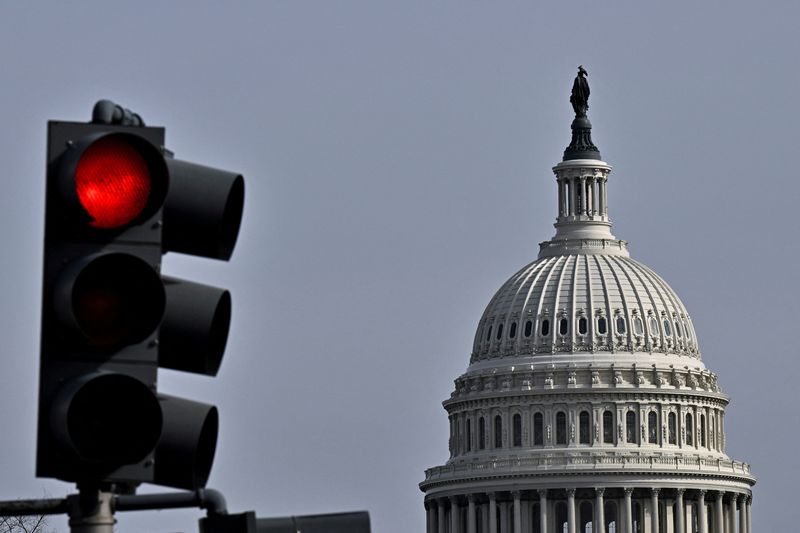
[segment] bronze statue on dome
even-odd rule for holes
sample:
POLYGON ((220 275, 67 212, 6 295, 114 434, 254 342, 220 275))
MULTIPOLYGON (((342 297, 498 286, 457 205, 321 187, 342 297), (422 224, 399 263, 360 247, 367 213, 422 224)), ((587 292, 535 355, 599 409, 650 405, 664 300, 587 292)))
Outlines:
POLYGON ((588 73, 581 64, 578 68, 578 74, 574 81, 570 101, 577 117, 585 117, 588 109, 588 100, 590 93, 588 82, 586 79, 588 73))

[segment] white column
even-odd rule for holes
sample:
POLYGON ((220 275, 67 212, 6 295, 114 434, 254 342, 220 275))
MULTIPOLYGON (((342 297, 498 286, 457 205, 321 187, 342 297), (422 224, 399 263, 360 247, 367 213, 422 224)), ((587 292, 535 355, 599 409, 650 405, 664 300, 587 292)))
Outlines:
POLYGON ((580 204, 580 214, 585 215, 587 211, 587 206, 586 183, 586 178, 582 176, 580 179, 581 201, 580 204))
POLYGON ((467 526, 467 533, 477 533, 476 528, 476 515, 475 498, 474 494, 468 494, 468 503, 467 526))
POLYGON ((730 528, 729 533, 737 533, 736 520, 736 496, 732 494, 729 507, 729 520, 730 528))
POLYGON ((547 515, 548 506, 547 505, 547 489, 540 489, 538 491, 540 498, 540 531, 543 533, 547 533, 548 518, 547 515))
POLYGON ((715 528, 715 533, 725 533, 724 528, 723 498, 723 492, 718 490, 715 503, 715 514, 714 518, 715 528))
POLYGON ((652 533, 660 533, 659 530, 659 489, 652 489, 651 498, 651 524, 652 533))
POLYGON ((497 533, 497 513, 496 496, 494 492, 489 492, 489 527, 488 529, 489 533, 497 533))
POLYGON ((634 488, 624 488, 624 505, 623 518, 624 522, 623 533, 633 533, 632 495, 634 488))
POLYGON ((697 495, 698 523, 698 529, 699 533, 708 533, 707 522, 707 515, 705 498, 706 490, 699 490, 697 495))
POLYGON ((512 494, 513 498, 513 533, 522 533, 521 522, 521 509, 520 492, 515 490, 512 494))
POLYGON ((558 188, 558 213, 559 217, 563 216, 565 211, 564 207, 564 186, 563 181, 559 179, 557 182, 558 188))
POLYGON ((595 519, 593 529, 593 533, 605 533, 604 498, 603 500, 604 488, 595 488, 596 493, 595 504, 595 519))
POLYGON ((577 533, 576 511, 575 504, 575 496, 576 488, 570 488, 566 489, 567 497, 568 528, 568 533, 577 533))
POLYGON ((576 200, 577 196, 576 189, 577 179, 571 179, 568 186, 569 190, 569 214, 573 216, 577 214, 577 204, 576 200))
POLYGON ((746 522, 746 526, 747 528, 746 533, 752 533, 752 520, 751 511, 752 495, 747 498, 746 503, 746 515, 747 513, 746 522))
POLYGON ((437 533, 446 533, 446 515, 445 517, 446 509, 445 504, 443 500, 437 500, 436 504, 437 508, 437 518, 438 520, 437 533))
POLYGON ((685 533, 685 510, 683 496, 686 489, 680 488, 676 489, 677 495, 676 499, 675 530, 676 533, 685 533))
POLYGON ((739 514, 739 533, 747 533, 746 518, 745 499, 745 495, 739 495, 737 499, 738 500, 739 514))
POLYGON ((451 533, 460 533, 460 508, 456 497, 450 497, 451 504, 450 521, 451 528, 451 533))

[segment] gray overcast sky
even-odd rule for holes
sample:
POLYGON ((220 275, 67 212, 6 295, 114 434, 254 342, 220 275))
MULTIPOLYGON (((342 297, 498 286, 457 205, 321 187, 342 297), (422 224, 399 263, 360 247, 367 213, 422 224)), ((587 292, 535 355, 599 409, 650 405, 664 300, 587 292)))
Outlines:
MULTIPOLYGON (((181 158, 244 173, 248 185, 244 223, 231 263, 168 255, 165 273, 230 288, 235 312, 226 356, 218 379, 162 372, 158 389, 220 406, 221 437, 209 485, 225 492, 233 511, 253 509, 263 516, 369 509, 377 533, 424 531, 422 496, 417 487, 425 469, 447 460, 447 421, 441 403, 468 362, 475 327, 486 303, 507 277, 537 256, 537 243, 553 235, 555 185, 551 170, 569 141, 569 91, 578 63, 589 70, 594 141, 612 166, 609 200, 615 235, 629 241, 633 257, 659 272, 679 294, 694 318, 705 360, 733 400, 726 417, 729 456, 750 462, 757 477, 753 519, 757 532, 790 531, 800 520, 800 506, 788 505, 798 465, 797 218, 799 197, 797 166, 798 2, 374 2, 3 2, 0 6, 0 168, 6 193, 0 196, 4 252, 1 257, 3 371, 0 375, 0 499, 65 495, 72 486, 34 476, 46 120, 88 120, 95 99, 110 98, 141 113, 149 124, 166 126, 168 145, 181 158)), ((118 514, 119 532, 195 532, 199 511, 118 514)), ((66 520, 53 519, 52 525, 65 532, 66 520)))

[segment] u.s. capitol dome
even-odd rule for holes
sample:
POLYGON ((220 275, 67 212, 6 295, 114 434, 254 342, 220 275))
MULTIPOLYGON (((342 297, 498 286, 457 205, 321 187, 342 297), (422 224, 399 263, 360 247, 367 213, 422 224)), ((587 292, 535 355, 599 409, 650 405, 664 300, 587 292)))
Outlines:
POLYGON ((557 181, 557 217, 553 239, 541 243, 538 258, 511 276, 492 297, 479 322, 467 371, 455 380, 455 389, 444 404, 450 419, 450 459, 443 465, 428 469, 420 486, 425 495, 428 533, 751 533, 752 476, 749 465, 726 456, 724 411, 730 400, 718 387, 716 375, 704 366, 691 316, 673 289, 653 270, 629 257, 627 243, 611 234, 607 184, 611 170, 591 140, 591 124, 586 116, 589 88, 582 67, 574 83, 571 100, 576 116, 572 124, 572 141, 553 170, 557 181))

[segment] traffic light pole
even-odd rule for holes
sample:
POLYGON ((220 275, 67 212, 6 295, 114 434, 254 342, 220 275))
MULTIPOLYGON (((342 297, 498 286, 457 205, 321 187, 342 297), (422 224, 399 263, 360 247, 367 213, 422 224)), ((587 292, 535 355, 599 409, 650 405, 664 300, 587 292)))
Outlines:
POLYGON ((0 516, 48 515, 69 514, 70 533, 113 533, 113 527, 115 522, 114 513, 118 511, 158 510, 195 507, 206 510, 208 516, 227 515, 227 503, 222 493, 213 489, 200 489, 189 492, 165 493, 138 495, 117 495, 99 488, 82 486, 79 493, 59 499, 41 499, 0 501, 0 516))

